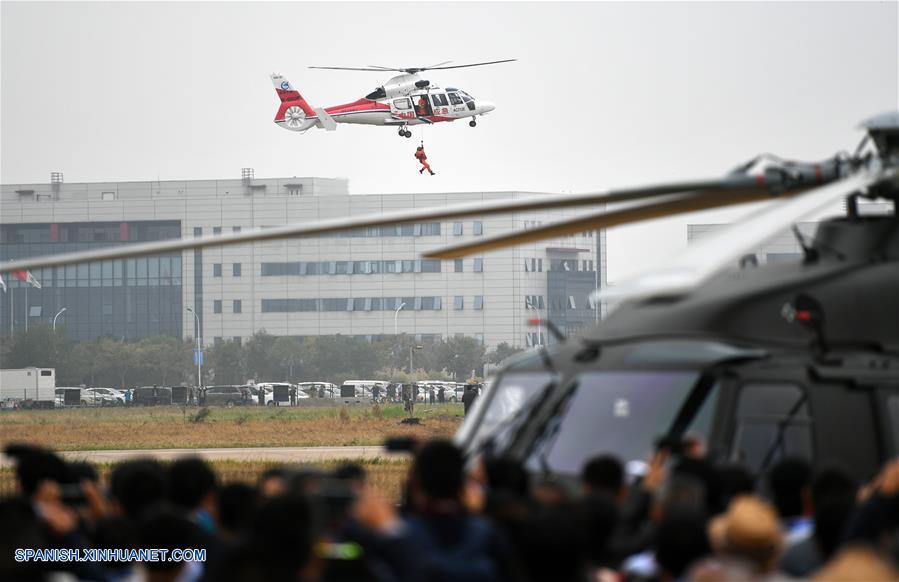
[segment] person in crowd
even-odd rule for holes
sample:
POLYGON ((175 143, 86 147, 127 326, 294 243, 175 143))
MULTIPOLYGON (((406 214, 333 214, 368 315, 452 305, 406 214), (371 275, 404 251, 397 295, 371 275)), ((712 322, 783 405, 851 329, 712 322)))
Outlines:
POLYGON ((821 568, 834 554, 841 540, 845 526, 854 508, 857 496, 858 486, 848 473, 836 467, 821 470, 812 481, 811 496, 814 522, 812 535, 794 544, 787 549, 781 561, 781 569, 789 575, 799 577, 808 577, 821 568))
POLYGON ((441 404, 445 403, 445 387, 441 386, 438 390, 437 393, 437 399, 439 404, 441 404))
POLYGON ((787 457, 773 466, 767 476, 767 484, 771 497, 772 502, 776 508, 784 531, 786 545, 791 546, 811 536, 813 529, 811 498, 811 493, 810 489, 812 477, 811 465, 806 460, 796 457, 787 457))
POLYGON ((476 399, 478 395, 476 389, 472 386, 466 386, 463 395, 462 399, 464 415, 467 415, 471 407, 476 399))
POLYGON ((624 469, 620 460, 611 455, 602 455, 589 460, 585 465, 581 473, 581 484, 584 494, 604 493, 619 501, 623 501, 627 493, 624 482, 624 469))
POLYGON ((709 525, 709 537, 715 556, 699 563, 688 577, 698 579, 714 579, 713 572, 726 572, 727 579, 772 580, 782 576, 777 567, 784 544, 784 536, 778 514, 773 505, 755 496, 740 496, 732 501, 726 512, 712 519, 709 525))

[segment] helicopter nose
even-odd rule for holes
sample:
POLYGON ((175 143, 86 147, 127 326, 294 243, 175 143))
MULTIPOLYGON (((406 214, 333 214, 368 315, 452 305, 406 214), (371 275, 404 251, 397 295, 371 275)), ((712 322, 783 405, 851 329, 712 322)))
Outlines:
POLYGON ((483 113, 488 113, 494 110, 496 106, 492 102, 486 101, 482 101, 479 103, 479 107, 483 113))

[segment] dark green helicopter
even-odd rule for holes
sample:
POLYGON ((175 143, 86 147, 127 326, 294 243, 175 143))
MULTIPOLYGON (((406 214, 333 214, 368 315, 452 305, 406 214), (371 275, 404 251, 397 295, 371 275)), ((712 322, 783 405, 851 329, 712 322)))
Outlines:
MULTIPOLYGON (((763 211, 646 276, 624 283, 614 295, 627 299, 592 331, 538 353, 518 358, 502 369, 456 436, 469 454, 504 455, 524 462, 531 471, 564 481, 577 475, 588 458, 609 452, 625 460, 630 473, 640 475, 651 452, 662 446, 676 453, 688 437, 704 442, 711 460, 741 463, 759 473, 785 455, 805 457, 817 465, 840 464, 860 478, 871 478, 886 459, 899 455, 899 219, 895 216, 861 216, 858 203, 859 197, 899 200, 899 113, 876 117, 864 124, 875 149, 864 155, 865 141, 853 156, 841 155, 821 164, 775 164, 760 178, 782 190, 804 189, 814 180, 832 183, 763 211), (769 264, 741 270, 719 269, 813 207, 846 197, 846 216, 822 222, 813 241, 803 244, 804 257, 800 265, 769 264)), ((732 178, 738 184, 752 160, 732 178)))
POLYGON ((17 260, 0 265, 3 272, 326 233, 401 223, 628 202, 631 206, 585 213, 574 219, 424 253, 428 257, 449 259, 535 241, 705 209, 776 198, 770 206, 694 245, 676 259, 647 274, 610 289, 621 305, 592 331, 507 363, 482 395, 455 438, 472 458, 480 454, 504 455, 524 461, 533 472, 562 481, 577 474, 588 457, 608 451, 626 460, 631 474, 639 474, 647 457, 660 444, 676 451, 688 434, 702 438, 712 459, 740 461, 758 472, 785 455, 804 455, 816 464, 839 463, 861 478, 870 477, 884 460, 899 454, 899 218, 890 216, 865 216, 859 213, 859 198, 899 200, 899 113, 888 113, 865 122, 866 136, 853 155, 841 154, 817 164, 758 157, 723 178, 575 195, 529 197, 517 200, 409 210, 401 212, 244 231, 229 235, 170 240, 17 260), (782 229, 844 198, 847 211, 844 217, 822 222, 800 265, 770 264, 746 270, 728 270, 740 257, 782 229))

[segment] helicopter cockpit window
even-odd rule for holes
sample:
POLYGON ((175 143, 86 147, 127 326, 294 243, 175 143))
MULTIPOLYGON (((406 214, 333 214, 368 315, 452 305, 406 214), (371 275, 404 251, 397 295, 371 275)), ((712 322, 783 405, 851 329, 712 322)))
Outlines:
MULTIPOLYGON (((584 464, 592 457, 606 453, 613 454, 625 462, 629 472, 636 475, 645 470, 645 462, 654 450, 656 439, 665 434, 700 375, 695 371, 609 371, 582 375, 559 417, 549 424, 532 452, 526 464, 531 468, 578 475, 584 464)), ((707 440, 711 424, 710 420, 718 392, 714 388, 687 431, 707 440)))
POLYGON ((366 95, 366 99, 373 100, 382 99, 386 98, 386 92, 383 87, 377 87, 374 91, 366 95))
POLYGON ((463 102, 461 98, 460 98, 458 94, 450 92, 448 95, 451 104, 454 105, 461 105, 463 102))
POLYGON ((493 438, 496 444, 501 445, 500 441, 508 438, 505 424, 515 417, 526 405, 555 379, 556 375, 549 372, 505 373, 499 380, 498 384, 492 386, 489 391, 481 396, 485 401, 486 408, 480 416, 478 424, 472 427, 465 426, 478 421, 475 415, 469 414, 460 431, 460 435, 473 430, 474 434, 471 443, 472 447, 478 447, 482 441, 489 437, 493 438))
POLYGON ((795 456, 812 459, 812 431, 807 399, 804 391, 794 384, 766 384, 756 383, 743 385, 739 398, 736 414, 736 424, 731 457, 754 472, 768 468, 785 456, 795 456))
POLYGON ((473 97, 472 97, 464 91, 460 91, 460 94, 464 102, 468 102, 473 101, 473 97))
POLYGON ((436 93, 431 95, 434 107, 447 106, 448 102, 446 95, 441 93, 436 93))
POLYGON ((411 109, 411 104, 408 98, 403 98, 401 99, 395 99, 393 102, 395 108, 401 110, 406 110, 411 109))

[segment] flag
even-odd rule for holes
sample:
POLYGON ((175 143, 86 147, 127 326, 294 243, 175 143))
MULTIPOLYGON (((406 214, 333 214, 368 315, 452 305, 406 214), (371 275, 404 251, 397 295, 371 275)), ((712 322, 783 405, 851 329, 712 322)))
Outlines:
POLYGON ((7 291, 7 287, 5 282, 2 277, 1 275, 0 277, 0 288, 4 293, 7 291))
POLYGON ((29 284, 34 288, 41 289, 42 287, 41 283, 36 279, 30 271, 25 271, 22 270, 18 271, 14 271, 13 274, 14 277, 19 280, 25 282, 29 284))

